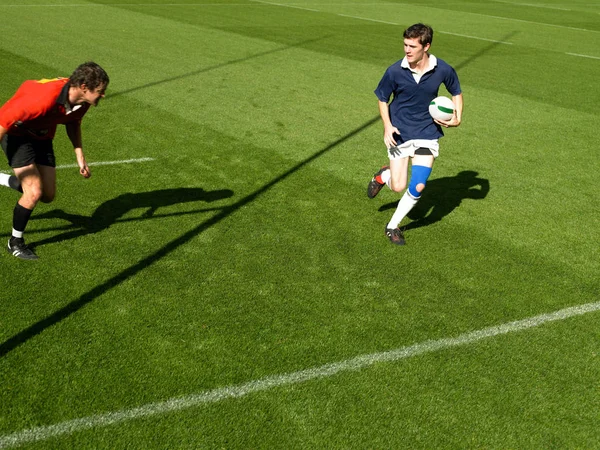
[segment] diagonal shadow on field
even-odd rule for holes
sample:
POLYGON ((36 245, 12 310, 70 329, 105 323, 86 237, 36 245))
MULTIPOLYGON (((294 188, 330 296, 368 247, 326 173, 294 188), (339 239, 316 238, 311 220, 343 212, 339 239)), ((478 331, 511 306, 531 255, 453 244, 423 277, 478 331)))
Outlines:
POLYGON ((157 81, 152 82, 135 87, 111 93, 107 96, 106 100, 122 95, 131 93, 140 90, 190 77, 235 64, 241 63, 268 55, 299 47, 326 39, 332 35, 312 39, 303 41, 282 47, 258 53, 245 57, 236 59, 207 67, 183 74, 157 81))
MULTIPOLYGON (((478 173, 474 171, 463 171, 452 177, 445 177, 431 180, 427 182, 427 187, 424 191, 422 197, 416 205, 407 216, 413 221, 406 226, 405 229, 413 229, 429 225, 437 222, 441 220, 459 206, 464 199, 482 199, 486 197, 489 191, 489 180, 477 177, 478 173)), ((380 207, 379 211, 396 208, 398 201, 386 204, 380 207)))
MULTIPOLYGON (((230 190, 225 190, 206 191, 201 188, 173 188, 140 193, 130 193, 122 194, 101 204, 90 217, 86 216, 68 213, 60 209, 56 209, 33 217, 32 219, 40 219, 57 218, 65 220, 71 223, 67 232, 39 241, 32 242, 31 247, 38 247, 46 244, 55 243, 102 231, 114 224, 127 213, 136 209, 147 209, 138 220, 155 217, 156 209, 182 203, 203 201, 208 203, 232 197, 234 193, 230 190)), ((210 211, 211 209, 197 211, 210 211)))
POLYGON ((213 216, 192 229, 173 240, 155 252, 85 293, 52 314, 21 331, 0 344, 0 358, 5 356, 13 350, 50 327, 70 316, 105 293, 134 276, 146 268, 165 257, 203 232, 230 216, 244 206, 250 203, 273 187, 323 155, 365 130, 379 120, 379 116, 376 116, 302 161, 253 192, 234 203, 224 207, 213 216))
MULTIPOLYGON (((32 217, 31 221, 40 218, 61 218, 72 223, 68 225, 55 226, 44 228, 28 229, 28 237, 38 233, 45 233, 51 231, 65 231, 74 230, 82 227, 77 224, 90 217, 71 214, 58 209, 45 214, 32 217)), ((150 215, 144 214, 139 217, 117 218, 113 224, 139 221, 143 220, 181 216, 192 215, 209 212, 219 211, 223 209, 222 207, 214 207, 212 208, 204 208, 187 211, 183 211, 170 213, 154 214, 150 215)), ((50 242, 44 241, 37 241, 30 245, 41 246, 50 242)), ((13 235, 9 232, 2 232, 0 237, 5 238, 13 235)))
MULTIPOLYGON (((381 119, 377 115, 343 136, 294 166, 255 191, 231 205, 223 207, 219 212, 196 227, 180 236, 150 255, 101 284, 93 288, 57 311, 16 334, 0 344, 0 358, 5 356, 13 350, 50 327, 68 317, 116 286, 134 276, 147 267, 166 256, 204 231, 217 224, 247 204, 253 201, 273 187, 304 167, 346 141, 357 135, 381 119)), ((454 68, 458 70, 469 64, 500 43, 493 43, 454 68)), ((512 32, 505 39, 516 33, 512 32)), ((149 85, 136 88, 141 89, 149 85)), ((169 79, 162 82, 173 81, 169 79)), ((124 91, 116 94, 127 93, 124 91)))
POLYGON ((507 41, 518 33, 517 31, 512 31, 500 39, 496 42, 493 42, 476 53, 467 58, 467 59, 456 65, 454 67, 457 72, 465 67, 482 56, 500 45, 506 45, 507 41))

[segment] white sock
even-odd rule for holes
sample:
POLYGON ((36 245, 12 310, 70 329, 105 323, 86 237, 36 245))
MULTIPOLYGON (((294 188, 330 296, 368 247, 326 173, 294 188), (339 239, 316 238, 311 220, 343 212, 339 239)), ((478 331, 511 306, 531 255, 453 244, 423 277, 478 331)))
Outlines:
POLYGON ((9 183, 10 175, 5 173, 0 173, 0 185, 10 187, 9 183))
POLYGON ((419 200, 414 198, 406 191, 402 198, 400 200, 398 204, 397 208, 389 222, 386 228, 394 229, 398 227, 401 222, 404 218, 416 204, 419 200))
POLYGON ((386 169, 388 170, 383 171, 380 176, 382 181, 391 189, 391 173, 390 169, 386 169))
POLYGON ((12 232, 12 236, 16 238, 23 238, 23 231, 18 231, 13 228, 12 232))

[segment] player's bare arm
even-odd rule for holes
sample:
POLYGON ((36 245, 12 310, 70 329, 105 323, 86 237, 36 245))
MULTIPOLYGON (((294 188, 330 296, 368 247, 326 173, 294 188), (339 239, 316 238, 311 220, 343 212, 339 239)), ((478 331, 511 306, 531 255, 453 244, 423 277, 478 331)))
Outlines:
POLYGON ((81 127, 80 122, 73 122, 65 125, 66 127, 67 134, 74 148, 78 165, 80 170, 80 174, 85 178, 89 178, 91 176, 91 172, 86 162, 85 156, 82 148, 81 127))
POLYGON ((390 116, 389 111, 389 107, 387 103, 380 100, 378 102, 380 115, 382 119, 384 126, 384 142, 387 148, 395 147, 397 144, 393 136, 393 133, 400 134, 398 129, 392 125, 390 116))

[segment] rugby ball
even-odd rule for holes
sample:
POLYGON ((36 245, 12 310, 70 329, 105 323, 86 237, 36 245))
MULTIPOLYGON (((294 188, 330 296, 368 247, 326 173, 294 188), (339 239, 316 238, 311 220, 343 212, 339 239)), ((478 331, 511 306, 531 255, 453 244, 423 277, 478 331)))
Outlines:
POLYGON ((429 106, 429 112, 433 119, 442 120, 446 121, 452 119, 455 108, 454 104, 450 98, 443 96, 439 96, 432 101, 429 106))

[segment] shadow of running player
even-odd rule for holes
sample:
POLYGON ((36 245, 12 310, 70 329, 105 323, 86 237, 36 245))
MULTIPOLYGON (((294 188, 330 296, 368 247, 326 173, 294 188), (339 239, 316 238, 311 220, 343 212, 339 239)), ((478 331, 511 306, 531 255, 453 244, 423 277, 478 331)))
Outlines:
MULTIPOLYGON (((94 212, 91 217, 68 213, 60 209, 56 209, 33 217, 32 219, 58 218, 70 222, 74 229, 49 238, 32 243, 31 245, 36 247, 47 244, 59 242, 98 232, 107 229, 130 211, 141 208, 146 210, 140 217, 132 220, 138 220, 152 218, 157 209, 181 203, 205 201, 203 202, 213 202, 233 196, 233 191, 226 189, 222 190, 206 191, 201 188, 175 188, 139 193, 127 193, 102 203, 94 212)), ((189 212, 168 214, 172 215, 187 214, 210 211, 214 209, 204 209, 189 212)))
MULTIPOLYGON (((445 177, 428 181, 422 197, 408 215, 413 222, 406 225, 403 229, 413 229, 433 224, 441 220, 459 206, 464 199, 482 199, 486 197, 490 189, 489 180, 477 177, 478 172, 472 171, 463 171, 452 177, 445 177)), ((379 211, 396 208, 398 201, 380 206, 379 211)))

